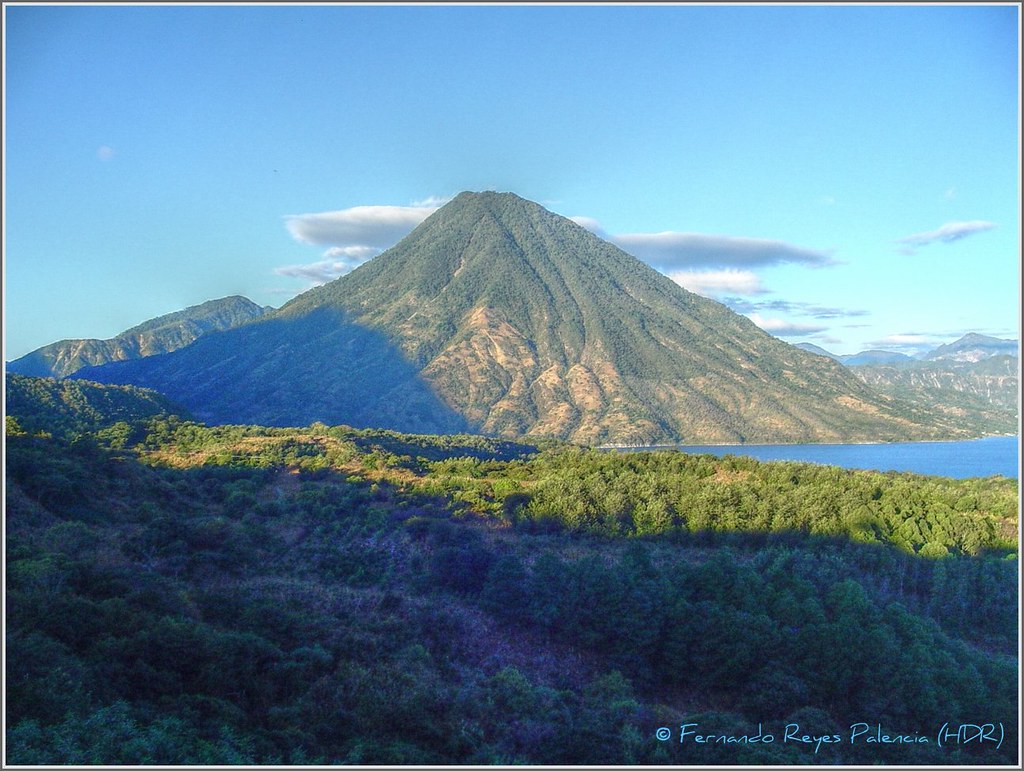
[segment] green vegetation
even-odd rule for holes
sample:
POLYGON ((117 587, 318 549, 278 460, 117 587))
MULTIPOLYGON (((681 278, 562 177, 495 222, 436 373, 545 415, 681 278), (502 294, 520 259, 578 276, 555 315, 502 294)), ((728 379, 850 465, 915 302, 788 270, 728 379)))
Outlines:
POLYGON ((686 291, 664 275, 570 221, 509 193, 462 193, 431 216, 400 243, 343 277, 307 292, 254 323, 204 338, 168 355, 115 363, 78 373, 88 379, 149 387, 165 393, 206 423, 304 426, 314 421, 424 433, 472 431, 508 437, 552 437, 587 444, 885 441, 971 437, 959 417, 879 396, 839 364, 781 342, 721 304, 686 291))
POLYGON ((147 321, 106 340, 88 339, 64 340, 42 347, 10 363, 6 371, 29 376, 46 377, 65 377, 87 366, 98 366, 111 362, 155 355, 179 349, 208 333, 235 327, 262 316, 269 309, 261 307, 241 296, 233 296, 211 301, 147 321))
MULTIPOLYGON (((76 401, 46 428, 42 403, 54 385, 42 382, 7 417, 7 761, 16 764, 794 764, 1017 764, 1017 482, 1000 478, 955 480, 670 453, 601 453, 552 442, 527 445, 476 436, 429 437, 315 424, 303 429, 232 426, 208 427, 167 414, 108 415, 76 401), (1003 723, 1005 740, 938 748, 934 736, 944 724, 1003 723), (850 743, 850 726, 860 722, 933 738, 925 744, 850 743), (773 744, 681 744, 678 727, 691 722, 703 733, 778 736, 773 744), (840 734, 844 740, 818 747, 780 739, 793 722, 808 734, 840 734), (672 731, 670 742, 655 738, 662 726, 672 731)), ((147 395, 112 389, 121 398, 147 395)))
MULTIPOLYGON (((20 432, 53 434, 68 441, 96 433, 101 440, 107 440, 115 446, 124 446, 133 427, 137 430, 150 418, 173 413, 181 414, 181 409, 156 392, 131 386, 112 386, 82 381, 30 377, 14 374, 6 374, 6 417, 14 423, 14 433, 20 432)), ((9 422, 8 434, 13 433, 9 422)))

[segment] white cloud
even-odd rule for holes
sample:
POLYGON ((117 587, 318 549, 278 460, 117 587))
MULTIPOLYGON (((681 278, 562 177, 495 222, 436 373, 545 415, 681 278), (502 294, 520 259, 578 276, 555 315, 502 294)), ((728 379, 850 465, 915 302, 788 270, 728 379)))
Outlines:
POLYGON ((906 333, 888 335, 879 339, 869 342, 870 346, 881 348, 893 347, 905 349, 918 349, 929 350, 941 344, 942 340, 934 334, 906 333))
POLYGON ((665 274, 678 284, 688 290, 704 296, 713 297, 723 294, 755 295, 764 293, 768 290, 763 288, 760 278, 752 272, 732 269, 713 271, 672 271, 665 274))
POLYGON ((376 247, 364 246, 348 246, 344 247, 332 247, 324 252, 323 257, 332 259, 350 261, 355 267, 380 253, 380 249, 376 247))
POLYGON ((302 265, 292 265, 275 268, 274 273, 278 275, 296 278, 303 278, 314 286, 325 283, 339 277, 352 270, 353 266, 345 261, 333 260, 328 259, 313 263, 302 265))
POLYGON ((428 197, 419 201, 415 201, 410 205, 415 208, 422 208, 424 207, 437 209, 450 201, 452 197, 429 196, 428 197))
POLYGON ((567 218, 569 219, 587 230, 601 238, 607 238, 607 234, 600 225, 599 221, 593 218, 585 216, 572 216, 567 218))
POLYGON ((810 316, 817 319, 837 319, 869 315, 869 311, 856 309, 847 309, 820 305, 804 302, 780 300, 752 301, 737 297, 726 297, 722 301, 738 313, 746 314, 765 311, 806 316, 810 316))
POLYGON ((799 247, 776 240, 667 231, 658 233, 635 233, 609 236, 609 240, 627 252, 651 264, 665 268, 703 266, 726 267, 753 267, 789 263, 796 263, 814 267, 826 266, 835 264, 830 252, 799 247))
POLYGON ((436 197, 431 197, 410 206, 359 206, 341 210, 285 216, 285 225, 295 239, 303 243, 330 247, 323 254, 323 259, 313 263, 282 266, 274 269, 274 274, 305 279, 314 286, 340 277, 398 242, 439 208, 446 200, 436 197))
POLYGON ((343 210, 285 216, 286 228, 296 240, 309 244, 329 246, 357 246, 384 249, 391 247, 439 208, 436 204, 419 206, 358 206, 343 210))
POLYGON ((568 217, 592 233, 618 246, 628 253, 650 264, 664 269, 697 267, 744 268, 790 263, 798 263, 813 267, 828 266, 838 264, 831 256, 831 251, 804 248, 776 240, 670 231, 647 233, 608 234, 597 219, 579 215, 568 217))
POLYGON ((914 254, 914 248, 927 245, 936 242, 950 243, 974 234, 990 230, 996 227, 995 223, 975 220, 976 221, 955 221, 944 224, 935 230, 915 234, 899 239, 898 243, 909 245, 899 250, 905 254, 914 254))
POLYGON ((117 152, 112 147, 105 145, 98 147, 96 153, 98 158, 102 161, 108 161, 113 159, 117 152))
POLYGON ((894 334, 886 336, 875 341, 871 344, 886 345, 912 345, 931 344, 933 339, 931 336, 914 333, 904 333, 902 334, 894 334))
POLYGON ((778 336, 794 336, 805 335, 825 331, 828 327, 789 322, 781 319, 767 319, 762 317, 756 313, 747 315, 756 325, 765 331, 778 336))
POLYGON ((381 249, 375 247, 361 246, 350 246, 348 247, 333 247, 325 251, 323 255, 324 259, 313 263, 282 266, 274 269, 274 273, 278 275, 306 279, 312 287, 325 283, 349 272, 363 263, 380 253, 381 249))
POLYGON ((868 342, 868 346, 873 349, 895 350, 910 355, 916 355, 928 352, 944 342, 948 342, 935 333, 915 333, 911 332, 891 334, 868 342))

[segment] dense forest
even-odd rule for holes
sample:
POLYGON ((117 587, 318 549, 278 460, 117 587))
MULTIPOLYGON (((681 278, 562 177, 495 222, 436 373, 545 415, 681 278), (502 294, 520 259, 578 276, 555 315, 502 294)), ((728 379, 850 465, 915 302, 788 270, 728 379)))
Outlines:
POLYGON ((202 425, 171 414, 147 392, 23 378, 8 381, 6 432, 6 630, 7 762, 17 764, 929 764, 1014 764, 1018 763, 1018 485, 1004 478, 960 480, 668 452, 605 453, 552 441, 523 444, 476 436, 418 436, 316 424, 300 429, 202 425))

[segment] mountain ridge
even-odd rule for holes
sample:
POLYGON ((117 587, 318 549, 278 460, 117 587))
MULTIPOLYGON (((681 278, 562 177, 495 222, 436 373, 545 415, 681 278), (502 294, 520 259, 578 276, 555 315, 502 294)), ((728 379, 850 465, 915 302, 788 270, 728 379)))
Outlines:
POLYGON ((232 328, 266 314, 270 308, 262 307, 242 296, 234 295, 202 303, 145 321, 107 339, 66 339, 42 347, 6 364, 7 372, 38 377, 65 377, 87 366, 98 366, 115 361, 146 357, 179 349, 208 333, 232 328))
POLYGON ((890 351, 863 351, 857 354, 838 356, 809 343, 801 343, 796 346, 840 362, 872 389, 893 399, 958 421, 977 435, 1017 433, 1019 409, 1018 345, 1016 341, 969 333, 950 343, 942 345, 915 358, 890 351))
POLYGON ((949 344, 942 345, 927 353, 922 358, 926 360, 948 360, 974 363, 984 359, 1002 355, 1019 356, 1019 341, 1002 339, 975 333, 969 333, 949 344))

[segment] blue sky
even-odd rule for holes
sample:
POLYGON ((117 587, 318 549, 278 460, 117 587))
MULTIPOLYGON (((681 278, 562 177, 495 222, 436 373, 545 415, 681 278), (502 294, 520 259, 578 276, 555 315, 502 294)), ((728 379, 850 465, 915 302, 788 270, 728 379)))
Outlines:
POLYGON ((111 337, 138 322, 219 296, 238 294, 277 307, 312 284, 338 275, 394 242, 443 201, 463 190, 509 190, 573 218, 694 290, 726 303, 789 342, 812 341, 839 354, 877 347, 914 352, 974 332, 1016 338, 1019 325, 1020 184, 1018 63, 1019 23, 1017 6, 293 6, 6 6, 5 19, 4 358, 8 361, 58 338, 111 337))

